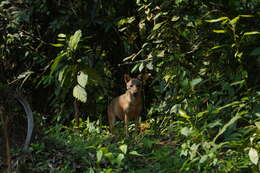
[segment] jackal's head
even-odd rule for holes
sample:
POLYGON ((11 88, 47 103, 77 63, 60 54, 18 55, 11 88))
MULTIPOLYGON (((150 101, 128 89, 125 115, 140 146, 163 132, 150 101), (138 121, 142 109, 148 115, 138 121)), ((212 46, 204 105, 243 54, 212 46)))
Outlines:
POLYGON ((148 74, 141 74, 137 76, 139 77, 135 78, 131 78, 129 75, 125 74, 124 76, 124 80, 126 84, 127 92, 129 93, 135 97, 140 96, 141 94, 143 82, 148 79, 151 75, 150 73, 148 74))

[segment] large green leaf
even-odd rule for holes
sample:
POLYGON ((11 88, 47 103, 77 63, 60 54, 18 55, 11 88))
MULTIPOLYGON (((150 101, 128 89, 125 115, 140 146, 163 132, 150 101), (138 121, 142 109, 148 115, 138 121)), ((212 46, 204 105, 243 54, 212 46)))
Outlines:
POLYGON ((82 34, 81 30, 77 30, 74 34, 74 35, 70 37, 69 44, 69 46, 70 50, 75 51, 77 48, 79 42, 81 38, 82 34))
POLYGON ((258 163, 258 161, 259 159, 257 150, 253 148, 250 148, 248 155, 249 153, 249 157, 252 163, 254 163, 256 166, 258 163))
POLYGON ((81 70, 77 76, 77 82, 78 82, 80 86, 85 87, 87 85, 88 81, 88 74, 82 71, 81 70))
POLYGON ((52 75, 55 70, 56 72, 59 63, 62 59, 64 56, 65 54, 66 56, 66 52, 61 52, 54 60, 52 65, 51 66, 51 70, 50 75, 52 75))
POLYGON ((103 151, 100 149, 99 149, 96 154, 97 162, 99 163, 101 160, 103 156, 103 151))
POLYGON ((125 154, 127 153, 127 146, 128 145, 124 144, 120 146, 119 145, 120 150, 125 154))
POLYGON ((203 79, 199 77, 200 78, 193 79, 190 83, 191 87, 193 87, 197 85, 202 82, 203 79))
POLYGON ((87 101, 87 93, 85 89, 79 85, 76 85, 73 89, 73 96, 80 101, 84 103, 87 101))

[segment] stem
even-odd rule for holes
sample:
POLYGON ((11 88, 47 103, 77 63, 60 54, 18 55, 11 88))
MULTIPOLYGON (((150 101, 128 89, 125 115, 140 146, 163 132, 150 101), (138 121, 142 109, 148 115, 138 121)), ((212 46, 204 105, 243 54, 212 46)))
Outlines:
POLYGON ((6 151, 5 150, 6 157, 7 173, 11 173, 12 172, 11 169, 11 161, 10 146, 8 131, 7 128, 8 130, 8 117, 5 121, 4 116, 4 111, 3 111, 4 109, 2 105, 0 108, 0 116, 3 126, 3 130, 5 143, 5 147, 6 151))

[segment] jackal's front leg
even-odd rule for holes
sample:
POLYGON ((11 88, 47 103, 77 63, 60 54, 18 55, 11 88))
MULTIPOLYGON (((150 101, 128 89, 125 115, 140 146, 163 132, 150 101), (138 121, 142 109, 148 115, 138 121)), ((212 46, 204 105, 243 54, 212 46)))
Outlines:
POLYGON ((126 113, 124 116, 124 121, 125 131, 125 135, 128 136, 128 117, 126 113))

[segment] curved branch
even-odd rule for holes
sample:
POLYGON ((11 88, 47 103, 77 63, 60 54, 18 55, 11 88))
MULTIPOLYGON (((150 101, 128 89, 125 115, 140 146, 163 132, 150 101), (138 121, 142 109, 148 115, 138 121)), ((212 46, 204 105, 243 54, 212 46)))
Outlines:
POLYGON ((26 139, 24 144, 24 148, 27 148, 29 145, 31 140, 34 124, 34 122, 31 108, 30 108, 29 104, 25 98, 23 97, 21 93, 17 91, 15 95, 15 97, 20 103, 23 107, 25 112, 26 112, 27 118, 27 132, 26 139))

